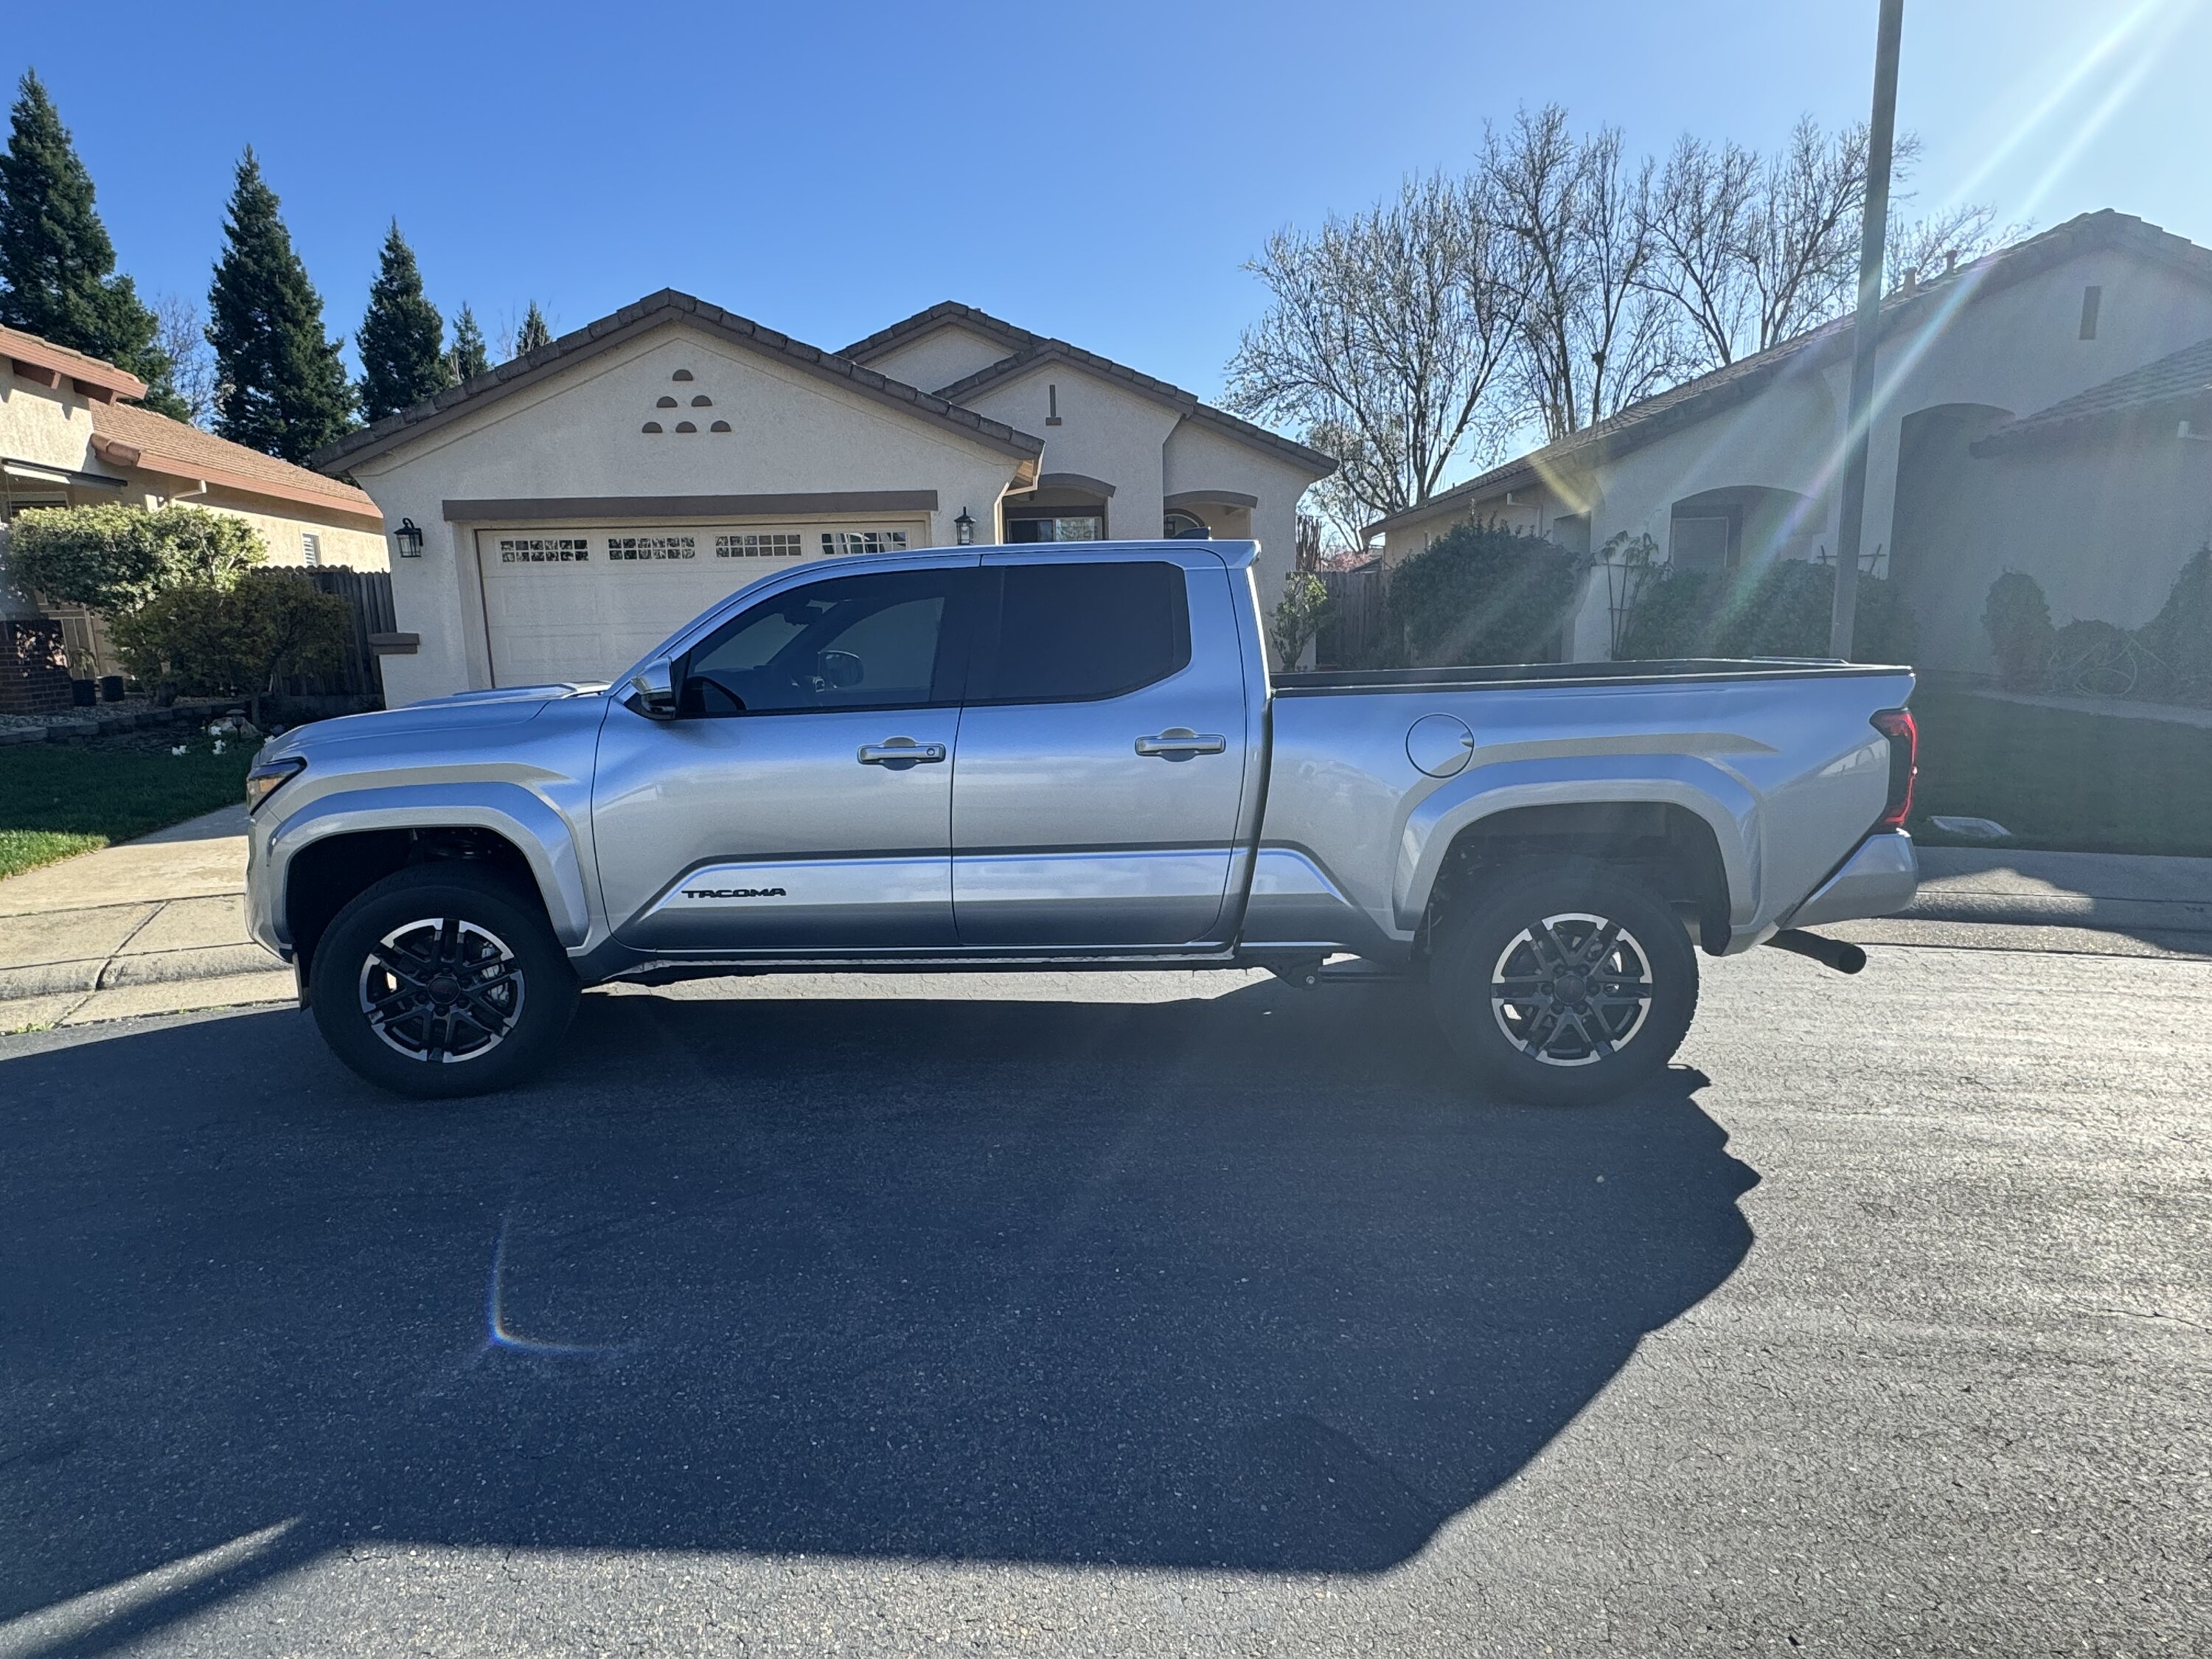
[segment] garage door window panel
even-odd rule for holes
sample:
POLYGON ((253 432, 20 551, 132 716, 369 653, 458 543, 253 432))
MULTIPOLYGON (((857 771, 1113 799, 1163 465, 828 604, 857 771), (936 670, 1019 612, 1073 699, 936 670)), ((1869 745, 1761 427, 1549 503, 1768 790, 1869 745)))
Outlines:
POLYGON ((838 578, 787 592, 749 609, 693 652, 686 666, 683 711, 696 715, 759 715, 957 706, 965 672, 968 600, 973 587, 972 573, 933 571, 838 578))

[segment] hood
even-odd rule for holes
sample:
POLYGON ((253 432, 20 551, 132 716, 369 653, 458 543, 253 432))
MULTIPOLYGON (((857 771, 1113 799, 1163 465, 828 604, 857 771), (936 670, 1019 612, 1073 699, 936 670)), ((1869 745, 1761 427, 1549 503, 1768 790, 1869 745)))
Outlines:
POLYGON ((361 742, 380 744, 470 729, 512 726, 534 719, 553 703, 599 696, 606 689, 603 684, 572 683, 477 690, 413 702, 397 708, 320 720, 273 738, 264 746, 258 759, 267 761, 295 755, 307 756, 331 745, 361 742))

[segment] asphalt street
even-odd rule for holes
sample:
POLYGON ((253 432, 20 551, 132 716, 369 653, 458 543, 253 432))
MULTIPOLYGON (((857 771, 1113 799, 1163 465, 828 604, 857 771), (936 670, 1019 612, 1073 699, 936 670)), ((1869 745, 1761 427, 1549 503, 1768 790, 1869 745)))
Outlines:
POLYGON ((0 1041, 0 1653, 208 1654, 2198 1654, 2212 1651, 2212 967, 2184 957, 2011 951, 1954 928, 1945 945, 1878 944, 1855 980, 1770 950, 1709 967, 1698 1027, 1665 1082, 1607 1109, 1543 1112, 1471 1098, 1414 1000, 1387 985, 1295 990, 1250 975, 749 982, 736 995, 591 995, 557 1070, 518 1095, 433 1106, 380 1097, 337 1067, 297 1012, 125 1024, 0 1041))

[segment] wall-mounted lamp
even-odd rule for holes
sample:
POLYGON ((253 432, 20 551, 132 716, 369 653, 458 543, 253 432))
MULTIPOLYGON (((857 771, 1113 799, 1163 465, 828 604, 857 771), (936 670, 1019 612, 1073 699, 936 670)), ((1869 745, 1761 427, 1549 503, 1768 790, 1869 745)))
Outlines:
POLYGON ((964 506, 963 510, 954 521, 957 544, 964 546, 973 544, 975 520, 964 506))
POLYGON ((424 533, 410 518, 403 518, 402 523, 393 533, 401 558, 420 558, 422 554, 424 533))

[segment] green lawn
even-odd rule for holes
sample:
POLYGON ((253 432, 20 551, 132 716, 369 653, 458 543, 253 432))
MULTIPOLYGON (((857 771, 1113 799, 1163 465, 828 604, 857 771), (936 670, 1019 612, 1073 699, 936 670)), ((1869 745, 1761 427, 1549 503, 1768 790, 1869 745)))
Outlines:
POLYGON ((2014 840, 1993 845, 2026 848, 2212 856, 2212 730, 2164 722, 2027 707, 1958 693, 1917 694, 1911 702, 1921 731, 1920 776, 1911 826, 1915 836, 1935 845, 1990 845, 1946 836, 1925 823, 1933 813, 1993 819, 2013 832, 2014 840))
POLYGON ((232 740, 218 756, 206 736, 195 732, 189 738, 164 733, 139 733, 90 742, 81 747, 44 743, 0 748, 0 878, 175 823, 242 799, 243 784, 256 744, 232 740), (188 753, 175 757, 167 751, 178 742, 188 742, 188 753))

